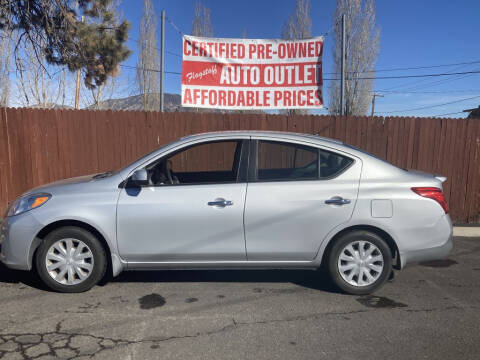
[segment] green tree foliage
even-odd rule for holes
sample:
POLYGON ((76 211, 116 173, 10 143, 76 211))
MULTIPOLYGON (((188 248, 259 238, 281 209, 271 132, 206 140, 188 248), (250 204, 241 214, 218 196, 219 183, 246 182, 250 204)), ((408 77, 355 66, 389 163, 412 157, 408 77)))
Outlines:
POLYGON ((79 69, 83 70, 85 86, 92 89, 104 83, 107 77, 116 73, 119 63, 128 57, 130 50, 125 46, 128 36, 129 23, 126 21, 118 22, 111 10, 110 4, 112 0, 0 0, 0 31, 18 31, 18 38, 15 48, 15 57, 20 53, 22 47, 28 44, 32 46, 38 59, 44 57, 49 64, 65 66, 72 72, 79 69), (81 16, 85 16, 85 22, 81 22, 81 16))

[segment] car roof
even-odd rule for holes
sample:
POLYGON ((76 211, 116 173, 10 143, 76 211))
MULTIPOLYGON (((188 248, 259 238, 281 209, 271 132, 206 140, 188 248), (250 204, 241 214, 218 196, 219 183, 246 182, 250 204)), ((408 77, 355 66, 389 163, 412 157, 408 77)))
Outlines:
POLYGON ((276 138, 286 140, 293 140, 314 142, 318 145, 321 145, 345 152, 361 158, 370 158, 370 159, 386 163, 393 166, 393 165, 369 152, 346 143, 335 139, 324 137, 314 134, 301 133, 281 131, 251 130, 230 130, 228 131, 221 131, 207 132, 189 135, 178 140, 181 141, 187 141, 199 139, 207 139, 210 137, 226 136, 224 137, 247 136, 256 136, 263 137, 261 136, 276 138))
POLYGON ((219 136, 260 136, 273 137, 310 140, 325 142, 337 145, 345 145, 344 143, 338 140, 333 139, 324 137, 314 134, 298 133, 294 132, 274 131, 243 130, 234 130, 232 131, 221 131, 207 132, 189 135, 182 138, 179 140, 191 140, 197 138, 201 138, 219 136))

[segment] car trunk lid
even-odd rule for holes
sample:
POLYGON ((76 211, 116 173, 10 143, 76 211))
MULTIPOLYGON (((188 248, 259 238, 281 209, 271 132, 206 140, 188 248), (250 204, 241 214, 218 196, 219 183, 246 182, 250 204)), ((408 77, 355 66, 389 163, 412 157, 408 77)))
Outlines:
POLYGON ((447 177, 442 175, 436 174, 434 174, 418 170, 408 169, 405 170, 409 172, 410 173, 420 175, 427 177, 431 177, 435 178, 441 182, 442 183, 446 181, 447 179, 447 177))

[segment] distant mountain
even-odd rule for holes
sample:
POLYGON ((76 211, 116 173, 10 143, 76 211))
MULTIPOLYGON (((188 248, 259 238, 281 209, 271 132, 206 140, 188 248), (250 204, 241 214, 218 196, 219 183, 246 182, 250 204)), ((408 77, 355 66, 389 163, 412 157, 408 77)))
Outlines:
MULTIPOLYGON (((143 95, 133 95, 135 96, 124 97, 126 98, 111 99, 102 101, 96 106, 92 105, 86 108, 88 109, 107 110, 105 109, 114 110, 143 110, 143 95)), ((181 96, 178 94, 164 93, 164 107, 165 111, 170 112, 181 111, 185 111, 181 105, 181 96)), ((159 94, 151 94, 150 96, 158 98, 159 94)))
POLYGON ((74 109, 74 107, 67 105, 58 104, 52 103, 47 103, 43 104, 39 104, 26 106, 30 108, 45 109, 74 109))
MULTIPOLYGON (((143 111, 143 95, 135 95, 127 97, 115 99, 111 99, 100 102, 98 106, 92 105, 86 107, 86 109, 99 110, 128 110, 143 111)), ((244 112, 242 113, 260 114, 264 112, 261 110, 245 110, 241 111, 237 110, 204 109, 198 109, 187 107, 181 107, 181 95, 178 94, 164 93, 164 110, 167 112, 202 112, 225 113, 237 113, 244 112)), ((152 102, 158 98, 159 94, 149 94, 152 98, 147 100, 152 102)))

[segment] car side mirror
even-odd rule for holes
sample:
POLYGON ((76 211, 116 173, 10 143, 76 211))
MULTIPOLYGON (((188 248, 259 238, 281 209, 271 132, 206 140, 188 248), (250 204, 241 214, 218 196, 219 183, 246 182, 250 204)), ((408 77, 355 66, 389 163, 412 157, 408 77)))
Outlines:
POLYGON ((132 183, 139 186, 146 185, 148 185, 148 177, 147 170, 145 169, 139 169, 134 172, 130 178, 131 182, 132 183))

